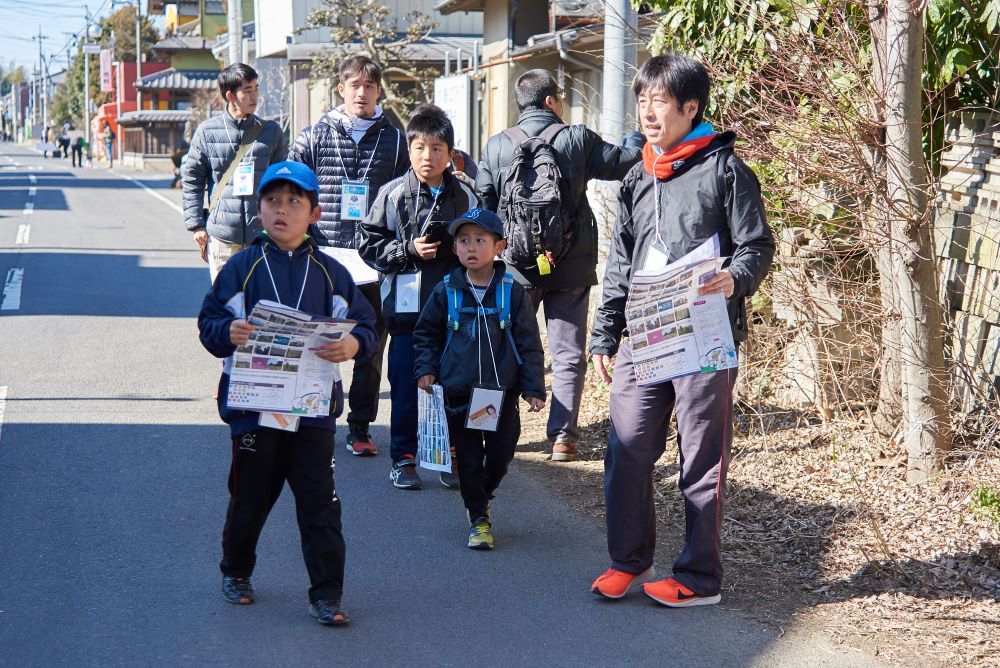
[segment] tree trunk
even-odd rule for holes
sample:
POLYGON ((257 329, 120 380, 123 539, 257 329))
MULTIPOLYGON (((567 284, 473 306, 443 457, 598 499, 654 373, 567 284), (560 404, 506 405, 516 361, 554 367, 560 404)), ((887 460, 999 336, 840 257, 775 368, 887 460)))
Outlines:
MULTIPOLYGON (((881 435, 889 437, 897 433, 902 417, 900 365, 900 324, 894 282, 894 272, 888 231, 890 227, 885 200, 873 202, 868 231, 874 251, 879 278, 881 306, 881 353, 878 406, 873 417, 874 426, 881 435)), ((884 106, 881 96, 885 90, 886 60, 886 12, 884 7, 876 6, 870 10, 870 27, 873 51, 872 72, 876 94, 873 99, 871 113, 873 124, 878 130, 872 142, 869 157, 873 173, 883 181, 886 170, 885 135, 881 130, 885 123, 884 106)))
POLYGON ((923 63, 923 0, 888 0, 886 30, 886 75, 885 79, 887 187, 892 258, 895 271, 895 294, 900 319, 900 354, 903 421, 903 444, 908 455, 907 482, 922 484, 940 464, 949 442, 947 405, 943 350, 941 305, 938 300, 931 240, 927 190, 928 178, 922 151, 921 74, 923 63))

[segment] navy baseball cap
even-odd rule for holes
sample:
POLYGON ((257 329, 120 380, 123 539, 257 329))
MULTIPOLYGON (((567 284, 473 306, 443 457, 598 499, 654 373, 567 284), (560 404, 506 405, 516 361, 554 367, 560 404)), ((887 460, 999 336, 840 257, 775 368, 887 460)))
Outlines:
POLYGON ((258 197, 266 185, 275 181, 288 181, 297 185, 307 191, 318 192, 318 178, 312 169, 302 163, 293 161, 283 161, 269 166, 262 177, 258 187, 258 197))
POLYGON ((454 221, 449 226, 448 231, 450 235, 455 236, 459 228, 464 224, 471 223, 476 225, 502 238, 504 237, 503 223, 497 214, 486 209, 480 208, 473 208, 454 221))

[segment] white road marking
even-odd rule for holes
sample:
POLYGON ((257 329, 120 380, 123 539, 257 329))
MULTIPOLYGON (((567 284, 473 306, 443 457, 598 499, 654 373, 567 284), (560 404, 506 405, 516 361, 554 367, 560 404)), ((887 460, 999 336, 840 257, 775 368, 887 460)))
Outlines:
POLYGON ((15 243, 17 245, 24 245, 28 244, 29 240, 30 230, 30 226, 28 223, 24 223, 19 226, 15 243))
POLYGON ((37 179, 35 175, 31 174, 29 174, 29 180, 32 185, 33 185, 37 183, 37 179))
POLYGON ((8 392, 8 386, 0 386, 0 436, 2 436, 2 431, 5 409, 5 403, 8 392))
POLYGON ((5 310, 19 310, 20 307, 24 268, 11 268, 8 273, 3 288, 3 298, 0 304, 0 311, 5 310))
POLYGON ((37 190, 35 186, 30 186, 28 192, 28 197, 34 197, 36 194, 37 190))
POLYGON ((27 202, 24 207, 23 211, 23 215, 30 215, 33 213, 34 203, 32 202, 27 202))
POLYGON ((183 209, 179 205, 158 193, 137 180, 125 174, 119 174, 119 176, 136 184, 145 191, 157 199, 166 204, 179 213, 183 213, 183 209))

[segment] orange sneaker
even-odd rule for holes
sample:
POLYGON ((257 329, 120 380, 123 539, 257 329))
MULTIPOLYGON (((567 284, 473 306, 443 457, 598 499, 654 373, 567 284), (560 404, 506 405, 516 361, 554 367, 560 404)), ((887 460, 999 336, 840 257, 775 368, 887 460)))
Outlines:
POLYGON ((634 587, 650 581, 656 576, 653 566, 638 574, 633 574, 612 568, 608 570, 595 580, 590 591, 596 595, 611 599, 619 599, 623 597, 634 587))
POLYGON ((706 596, 698 595, 674 579, 669 578, 662 580, 642 585, 642 592, 647 596, 662 605, 670 607, 687 607, 711 605, 718 604, 721 600, 721 594, 706 596))

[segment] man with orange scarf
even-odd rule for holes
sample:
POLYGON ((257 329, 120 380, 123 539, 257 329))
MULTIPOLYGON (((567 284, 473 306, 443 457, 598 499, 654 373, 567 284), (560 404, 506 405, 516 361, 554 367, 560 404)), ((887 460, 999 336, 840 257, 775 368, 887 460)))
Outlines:
POLYGON ((732 396, 736 369, 690 375, 643 387, 637 386, 624 312, 633 271, 663 268, 718 234, 721 256, 732 258, 726 267, 703 285, 700 293, 721 292, 725 295, 736 345, 747 338, 745 300, 757 290, 771 263, 775 248, 754 173, 733 152, 734 132, 716 133, 702 117, 709 98, 710 78, 701 63, 672 53, 650 59, 640 69, 633 84, 642 131, 646 138, 642 163, 635 165, 623 181, 601 302, 592 331, 590 350, 597 373, 612 385, 610 404, 612 426, 605 462, 605 490, 610 568, 593 583, 592 592, 605 598, 620 599, 636 586, 658 603, 672 607, 716 604, 721 599, 722 567, 720 530, 732 436, 732 396), (671 413, 676 412, 681 469, 679 487, 685 501, 686 541, 670 578, 655 580, 656 520, 652 475, 654 465, 664 450, 671 413), (613 383, 608 371, 610 357, 617 354, 613 383))

